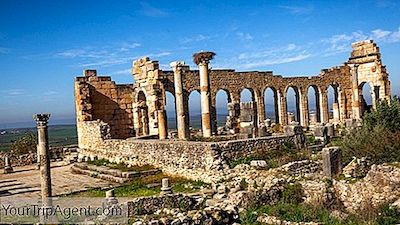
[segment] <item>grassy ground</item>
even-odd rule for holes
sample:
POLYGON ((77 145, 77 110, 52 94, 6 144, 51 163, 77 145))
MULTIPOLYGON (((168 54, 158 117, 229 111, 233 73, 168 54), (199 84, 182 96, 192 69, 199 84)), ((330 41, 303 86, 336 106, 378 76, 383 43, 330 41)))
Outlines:
MULTIPOLYGON (((155 195, 160 193, 160 186, 162 179, 168 177, 171 185, 174 192, 179 193, 177 192, 189 193, 199 191, 203 187, 208 187, 208 185, 200 181, 193 181, 185 179, 181 177, 171 177, 160 172, 156 174, 143 177, 139 177, 128 183, 118 187, 114 188, 115 193, 117 197, 138 197, 155 195)), ((119 164, 111 163, 106 160, 94 160, 96 161, 87 162, 94 165, 102 166, 106 166, 114 169, 118 169, 124 171, 142 171, 151 170, 155 168, 151 166, 142 166, 128 167, 124 164, 119 164)), ((87 191, 74 194, 72 196, 89 197, 105 197, 105 193, 106 191, 99 188, 94 188, 87 191)))
POLYGON ((311 153, 308 151, 299 151, 294 148, 294 144, 291 142, 285 142, 280 149, 270 151, 269 154, 258 156, 245 157, 230 161, 229 164, 230 168, 234 168, 237 165, 245 163, 248 164, 253 160, 265 160, 267 163, 267 168, 275 168, 285 164, 292 161, 303 160, 312 158, 311 157, 311 153))
POLYGON ((364 210, 358 215, 350 215, 345 219, 341 220, 331 215, 330 211, 327 209, 319 206, 315 206, 301 203, 303 194, 301 185, 298 183, 288 185, 284 188, 280 202, 274 205, 264 205, 254 208, 250 208, 241 213, 241 225, 262 225, 257 221, 257 217, 260 215, 266 214, 270 216, 274 216, 282 220, 294 222, 318 222, 323 224, 336 225, 387 225, 400 223, 400 212, 386 204, 382 206, 377 210, 373 209, 364 210))
POLYGON ((103 159, 99 160, 89 161, 86 163, 98 166, 106 166, 112 169, 116 169, 120 170, 124 172, 131 171, 144 171, 156 169, 154 167, 150 165, 138 166, 133 166, 129 167, 123 163, 118 163, 120 164, 114 163, 112 163, 107 160, 103 159))
MULTIPOLYGON (((49 142, 50 146, 60 146, 73 145, 77 144, 77 140, 76 125, 56 125, 49 127, 49 142)), ((0 151, 8 151, 11 144, 21 137, 27 134, 27 133, 31 133, 36 134, 36 128, 20 128, 16 129, 7 129, 8 132, 14 132, 12 133, 8 133, 0 136, 0 151)))

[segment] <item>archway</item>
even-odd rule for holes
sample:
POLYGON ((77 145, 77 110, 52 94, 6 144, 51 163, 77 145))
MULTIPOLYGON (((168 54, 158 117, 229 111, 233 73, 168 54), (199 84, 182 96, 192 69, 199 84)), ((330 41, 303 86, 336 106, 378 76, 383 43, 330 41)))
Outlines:
POLYGON ((255 137, 257 134, 258 124, 258 120, 257 107, 255 99, 255 94, 253 90, 249 88, 246 88, 241 91, 240 96, 240 113, 239 117, 240 125, 240 130, 241 128, 243 133, 244 132, 251 136, 255 137))
POLYGON ((195 90, 190 93, 188 102, 189 114, 189 126, 196 129, 200 129, 201 130, 202 117, 201 114, 201 96, 199 91, 197 90, 195 90))
POLYGON ((320 101, 320 93, 318 87, 314 85, 310 85, 312 86, 309 86, 307 91, 308 107, 308 112, 309 124, 312 125, 321 122, 321 118, 320 101))
POLYGON ((271 119, 272 122, 279 123, 278 109, 277 92, 275 88, 271 87, 267 87, 264 92, 264 104, 265 118, 267 119, 271 119))
POLYGON ((176 130, 177 128, 177 123, 176 118, 177 120, 176 113, 176 109, 175 96, 171 93, 167 91, 166 92, 166 102, 165 106, 167 118, 168 128, 170 130, 176 130))
POLYGON ((226 122, 226 119, 228 115, 228 111, 227 104, 231 102, 231 99, 228 91, 226 90, 221 89, 217 91, 216 98, 216 115, 217 127, 224 126, 226 122))
POLYGON ((328 107, 329 119, 331 119, 336 122, 339 121, 340 117, 339 97, 338 94, 338 86, 334 84, 330 84, 327 90, 328 96, 328 107))
POLYGON ((372 97, 374 97, 373 94, 374 94, 372 89, 369 83, 365 82, 362 82, 359 86, 359 92, 360 98, 359 96, 360 101, 360 105, 361 115, 362 116, 367 112, 369 112, 373 107, 375 99, 372 97))
POLYGON ((295 121, 300 123, 300 97, 298 88, 294 86, 290 86, 287 90, 286 95, 286 103, 288 115, 288 123, 295 121))
POLYGON ((148 108, 146 100, 146 96, 143 91, 139 91, 137 97, 138 112, 139 132, 140 135, 148 135, 149 133, 149 125, 148 108))

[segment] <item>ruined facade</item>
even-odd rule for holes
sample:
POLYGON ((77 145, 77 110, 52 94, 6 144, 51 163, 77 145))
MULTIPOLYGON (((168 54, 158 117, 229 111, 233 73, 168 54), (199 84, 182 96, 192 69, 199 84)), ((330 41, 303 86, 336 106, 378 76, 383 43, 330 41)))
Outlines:
POLYGON ((372 107, 375 107, 377 100, 383 99, 390 100, 390 83, 386 69, 381 60, 379 49, 371 39, 351 44, 353 49, 349 60, 340 66, 322 70, 320 74, 316 76, 282 77, 269 71, 236 72, 235 70, 209 70, 208 65, 214 54, 209 52, 203 52, 193 55, 200 70, 192 70, 183 62, 171 62, 172 71, 161 70, 157 61, 152 61, 146 57, 133 62, 132 74, 136 83, 125 85, 116 85, 109 77, 97 75, 95 70, 85 70, 83 77, 77 77, 75 83, 75 90, 77 123, 79 140, 82 140, 82 127, 85 121, 99 120, 108 124, 111 138, 124 139, 130 137, 152 138, 157 136, 161 139, 167 138, 167 127, 165 105, 167 91, 175 96, 177 118, 178 138, 184 140, 189 139, 189 120, 188 97, 191 92, 199 91, 201 95, 202 123, 202 133, 205 138, 217 134, 216 117, 216 95, 218 90, 224 90, 228 95, 228 108, 229 112, 228 121, 232 133, 241 132, 237 125, 240 120, 240 94, 243 89, 249 89, 252 94, 252 106, 254 110, 252 121, 255 137, 259 134, 257 129, 261 127, 266 119, 265 112, 264 92, 268 87, 273 91, 276 119, 276 123, 286 125, 294 119, 304 127, 309 127, 310 122, 327 123, 340 123, 348 119, 360 119, 367 109, 362 92, 363 85, 368 83, 372 90, 372 107), (287 104, 287 95, 289 87, 294 89, 296 100, 296 109, 292 116, 288 113, 287 104), (308 106, 308 88, 314 88, 316 95, 317 109, 315 114, 310 114, 308 106), (334 101, 331 114, 328 109, 328 89, 331 85, 334 90, 334 101))

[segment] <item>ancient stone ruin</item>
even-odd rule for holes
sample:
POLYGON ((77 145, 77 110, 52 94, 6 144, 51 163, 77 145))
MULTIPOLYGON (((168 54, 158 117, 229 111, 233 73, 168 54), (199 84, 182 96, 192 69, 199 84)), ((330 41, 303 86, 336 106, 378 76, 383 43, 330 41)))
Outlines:
MULTIPOLYGON (((182 172, 192 169, 201 173, 226 166, 226 160, 235 158, 248 152, 257 152, 257 149, 272 149, 286 137, 275 136, 267 137, 266 127, 271 126, 271 118, 266 118, 264 96, 264 90, 269 88, 273 91, 276 116, 275 123, 284 126, 292 124, 301 126, 305 129, 316 123, 316 130, 320 125, 325 130, 324 124, 356 124, 362 117, 367 108, 362 92, 363 85, 367 83, 372 87, 372 108, 381 99, 390 100, 390 83, 388 74, 382 62, 378 46, 371 40, 353 43, 350 58, 343 65, 323 70, 317 76, 283 77, 270 71, 261 72, 257 71, 239 72, 232 70, 217 70, 209 69, 209 64, 215 54, 211 52, 202 52, 194 54, 194 62, 199 66, 199 70, 192 70, 183 61, 171 62, 171 71, 160 70, 158 61, 152 61, 147 57, 134 61, 132 69, 134 84, 117 84, 107 76, 98 76, 96 70, 84 70, 84 76, 75 78, 75 92, 78 138, 81 156, 105 158, 112 161, 133 164, 150 164, 167 171, 182 172), (228 95, 228 116, 226 126, 228 137, 226 142, 204 142, 200 143, 188 141, 194 134, 190 132, 188 100, 190 92, 198 91, 201 95, 201 135, 206 138, 218 139, 219 134, 216 123, 216 92, 223 89, 228 95), (182 142, 168 140, 155 142, 150 139, 168 139, 168 131, 166 113, 166 91, 174 94, 177 120, 177 139, 184 141, 182 142), (308 112, 308 88, 314 88, 318 105, 316 112, 308 112), (294 88, 296 100, 296 109, 294 113, 288 112, 287 101, 288 88, 294 88), (240 92, 247 88, 252 92, 252 102, 240 103, 240 92), (333 87, 334 93, 333 114, 329 113, 327 91, 328 87, 333 87), (256 139, 245 139, 251 137, 256 139)), ((323 140, 327 138, 327 132, 320 132, 323 140)))

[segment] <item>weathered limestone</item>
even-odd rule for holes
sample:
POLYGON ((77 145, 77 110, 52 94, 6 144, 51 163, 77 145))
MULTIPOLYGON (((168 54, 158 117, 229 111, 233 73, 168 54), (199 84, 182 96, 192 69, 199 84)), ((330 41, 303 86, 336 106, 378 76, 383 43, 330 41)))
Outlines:
POLYGON ((209 88, 210 83, 209 79, 208 68, 209 61, 213 59, 215 53, 209 52, 202 52, 194 54, 194 59, 195 63, 199 66, 200 82, 201 105, 202 117, 202 129, 203 137, 211 137, 211 125, 210 106, 211 108, 210 101, 210 86, 209 88))
MULTIPOLYGON (((78 137, 80 148, 85 145, 84 140, 91 137, 83 137, 83 126, 88 125, 84 122, 99 120, 108 124, 111 139, 124 139, 132 137, 149 139, 157 137, 163 140, 168 136, 165 109, 166 100, 165 95, 169 92, 175 94, 179 139, 186 140, 189 136, 189 113, 188 102, 190 93, 194 91, 201 91, 202 121, 202 129, 204 137, 209 137, 213 133, 217 133, 216 118, 216 95, 219 90, 226 92, 228 99, 229 117, 227 118, 226 129, 230 135, 240 133, 240 122, 239 117, 244 113, 240 111, 240 92, 247 87, 252 93, 252 101, 254 112, 254 121, 251 133, 253 137, 265 135, 264 125, 268 127, 267 123, 263 124, 265 117, 265 105, 269 104, 264 102, 265 90, 270 88, 274 92, 275 118, 281 127, 292 123, 295 117, 298 123, 307 129, 313 129, 312 123, 343 123, 347 119, 353 118, 359 121, 367 107, 361 104, 363 100, 361 87, 367 83, 371 85, 373 102, 383 99, 390 100, 390 84, 389 77, 381 60, 379 49, 373 41, 365 41, 352 44, 351 57, 342 65, 322 70, 318 76, 286 77, 275 75, 269 71, 252 71, 238 72, 230 69, 218 70, 209 69, 208 64, 215 54, 211 52, 201 52, 194 55, 194 59, 200 70, 191 70, 182 63, 171 64, 173 71, 164 71, 160 69, 157 61, 153 61, 146 57, 135 61, 132 70, 135 84, 118 85, 106 76, 98 76, 96 70, 88 70, 84 72, 84 76, 76 78, 75 85, 76 107, 78 137), (293 88, 296 95, 296 109, 293 115, 288 115, 287 102, 287 92, 289 88, 293 88), (316 95, 316 115, 310 114, 308 105, 307 92, 310 87, 314 88, 316 95), (329 87, 333 87, 335 94, 334 103, 328 107, 327 95, 329 87), (329 108, 333 109, 333 117, 329 118, 329 108)), ((248 133, 250 129, 242 129, 243 133, 248 133)), ((220 131, 221 135, 227 134, 220 131)))
POLYGON ((169 183, 169 179, 167 178, 163 178, 162 181, 162 185, 160 195, 167 195, 172 194, 172 189, 169 183))
POLYGON ((11 173, 13 172, 13 169, 11 165, 10 160, 8 156, 5 156, 4 161, 4 174, 11 173))
POLYGON ((48 137, 48 129, 47 125, 50 114, 37 114, 32 117, 37 122, 38 136, 38 143, 37 145, 39 154, 40 162, 40 166, 41 188, 41 193, 42 203, 44 207, 52 207, 52 199, 51 201, 52 193, 51 183, 50 162, 49 148, 48 137))
POLYGON ((177 61, 170 64, 174 72, 174 81, 175 95, 175 99, 177 122, 178 138, 181 139, 186 140, 190 138, 189 126, 186 122, 187 120, 185 110, 183 92, 183 88, 182 77, 185 71, 189 69, 189 67, 185 65, 186 64, 182 61, 177 61))
POLYGON ((323 149, 322 152, 323 168, 323 172, 326 177, 333 177, 341 173, 342 169, 342 153, 340 148, 338 147, 329 147, 323 149))

